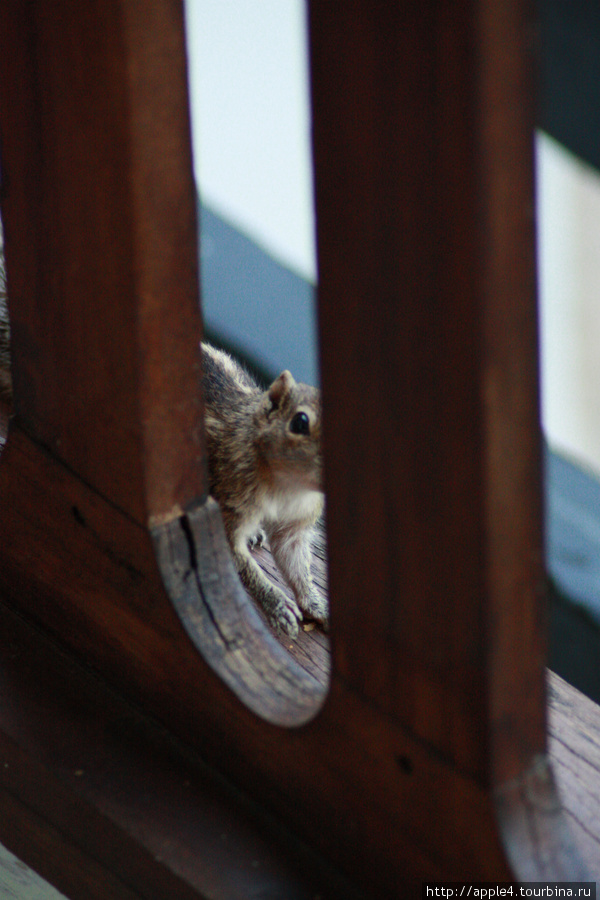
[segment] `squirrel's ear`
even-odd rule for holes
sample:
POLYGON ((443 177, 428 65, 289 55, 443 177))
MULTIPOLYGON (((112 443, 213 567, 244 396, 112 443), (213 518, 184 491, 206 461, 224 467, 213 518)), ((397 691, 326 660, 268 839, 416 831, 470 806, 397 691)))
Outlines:
POLYGON ((281 404, 282 401, 295 384, 295 380, 289 371, 285 369, 272 384, 269 390, 268 395, 273 407, 278 408, 281 404))

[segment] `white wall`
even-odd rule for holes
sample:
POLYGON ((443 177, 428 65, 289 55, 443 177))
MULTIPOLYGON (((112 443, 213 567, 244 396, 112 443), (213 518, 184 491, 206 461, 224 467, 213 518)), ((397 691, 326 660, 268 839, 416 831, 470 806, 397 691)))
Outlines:
POLYGON ((314 227, 305 0, 185 0, 196 173, 203 199, 212 209, 255 240, 274 257, 308 279, 315 281, 314 227))
POLYGON ((544 428, 551 444, 600 474, 600 174, 574 157, 546 135, 537 135, 538 190, 538 228, 542 363, 542 402, 544 428))

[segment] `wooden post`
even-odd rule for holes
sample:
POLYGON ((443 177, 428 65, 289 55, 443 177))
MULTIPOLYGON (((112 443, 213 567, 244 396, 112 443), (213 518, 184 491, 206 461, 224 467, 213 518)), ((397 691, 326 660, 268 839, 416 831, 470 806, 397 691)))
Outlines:
POLYGON ((7 221, 6 254, 9 265, 16 407, 22 428, 106 498, 143 525, 152 517, 172 517, 203 491, 201 457, 202 417, 199 388, 196 214, 185 83, 185 47, 178 3, 101 2, 4 4, 2 53, 4 194, 3 209, 7 221))

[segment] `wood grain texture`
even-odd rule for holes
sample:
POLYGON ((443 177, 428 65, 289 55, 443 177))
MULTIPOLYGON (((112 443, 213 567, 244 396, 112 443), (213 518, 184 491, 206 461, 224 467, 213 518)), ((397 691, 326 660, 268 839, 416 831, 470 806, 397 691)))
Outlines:
MULTIPOLYGON (((115 689, 135 701, 256 799, 276 817, 379 898, 395 897, 398 879, 417 885, 425 871, 440 879, 444 872, 465 876, 469 873, 507 875, 494 827, 493 808, 486 789, 351 690, 335 672, 335 653, 331 689, 318 716, 302 728, 274 728, 249 711, 207 666, 184 631, 160 581, 148 534, 94 492, 13 425, 0 467, 0 490, 4 499, 0 596, 32 618, 70 653, 103 675, 115 689), (452 844, 448 845, 444 824, 461 816, 452 844), (475 831, 459 811, 467 809, 483 825, 475 831)), ((37 845, 35 821, 28 831, 24 818, 24 843, 17 852, 26 857, 26 836, 37 845)), ((66 811, 74 829, 87 829, 76 808, 66 811)), ((24 771, 26 785, 32 776, 24 771)))
POLYGON ((171 515, 203 490, 200 441, 201 423, 195 191, 192 173, 182 11, 180 2, 36 2, 26 5, 8 0, 0 18, 0 116, 2 120, 2 207, 6 223, 5 252, 9 280, 16 410, 25 429, 82 477, 139 522, 171 515))
POLYGON ((488 779, 490 762, 489 724, 505 749, 492 753, 498 781, 515 776, 544 746, 543 685, 544 645, 539 586, 543 585, 533 210, 530 24, 525 3, 392 4, 355 1, 343 5, 311 4, 311 32, 321 332, 332 613, 340 670, 354 687, 476 778, 488 779))
POLYGON ((53 887, 2 846, 0 846, 0 891, 5 900, 50 900, 65 900, 62 894, 58 893, 53 887))
POLYGON ((277 639, 243 588, 233 566, 218 505, 210 498, 206 503, 188 511, 185 517, 155 528, 153 533, 158 562, 164 577, 167 590, 188 634, 199 648, 204 658, 248 707, 274 724, 299 726, 316 714, 326 695, 328 679, 318 679, 304 667, 299 666, 277 639))
POLYGON ((246 900, 250 897, 284 897, 288 900, 360 900, 361 895, 348 882, 277 824, 157 725, 124 702, 86 669, 75 665, 57 647, 0 604, 0 644, 2 701, 0 705, 0 838, 74 900, 180 900, 246 900))
POLYGON ((549 753, 558 785, 562 804, 582 858, 585 862, 590 876, 600 885, 600 707, 555 674, 549 673, 549 753))

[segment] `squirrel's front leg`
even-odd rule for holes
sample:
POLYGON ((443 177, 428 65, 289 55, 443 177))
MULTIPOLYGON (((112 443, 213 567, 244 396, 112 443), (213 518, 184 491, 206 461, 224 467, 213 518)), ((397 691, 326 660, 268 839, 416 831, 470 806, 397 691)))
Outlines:
POLYGON ((277 566, 295 595, 299 607, 307 616, 327 628, 329 623, 328 605, 326 600, 319 592, 314 585, 311 572, 311 542, 312 528, 306 527, 298 530, 290 527, 275 527, 268 529, 268 536, 271 550, 277 566))
POLYGON ((269 621, 276 630, 284 633, 292 638, 296 638, 298 633, 298 621, 303 619, 302 613, 295 602, 269 580, 249 553, 247 547, 233 549, 233 558, 236 569, 243 584, 255 601, 261 606, 269 621))

